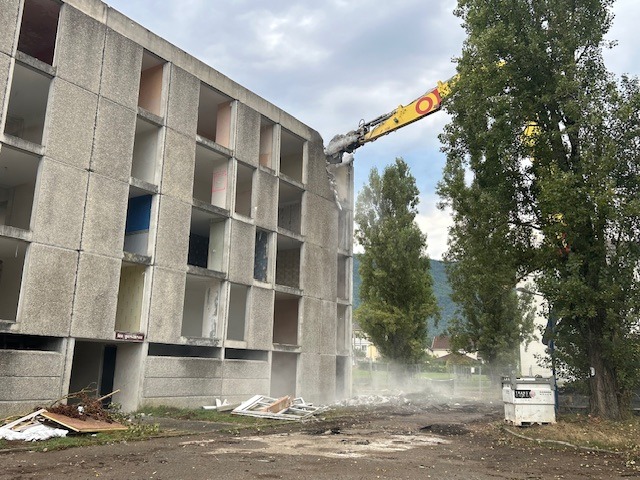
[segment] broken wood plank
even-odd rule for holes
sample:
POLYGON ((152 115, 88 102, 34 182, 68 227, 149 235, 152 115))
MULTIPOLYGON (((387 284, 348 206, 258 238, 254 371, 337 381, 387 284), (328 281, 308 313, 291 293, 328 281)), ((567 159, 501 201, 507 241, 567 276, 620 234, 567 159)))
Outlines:
POLYGON ((290 396, 285 396, 280 398, 266 406, 259 409, 261 411, 273 413, 277 413, 281 412, 291 406, 292 401, 290 396))
POLYGON ((85 420, 69 417, 65 415, 48 412, 45 411, 42 415, 45 418, 66 428, 78 433, 92 433, 108 431, 120 431, 129 429, 127 427, 118 423, 110 423, 103 421, 88 418, 85 420))

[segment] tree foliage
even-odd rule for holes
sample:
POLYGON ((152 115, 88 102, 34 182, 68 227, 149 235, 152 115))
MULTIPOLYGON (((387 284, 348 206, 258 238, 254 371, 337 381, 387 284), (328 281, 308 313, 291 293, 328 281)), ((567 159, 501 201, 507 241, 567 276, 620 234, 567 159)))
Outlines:
POLYGON ((355 220, 357 225, 355 237, 364 250, 360 260, 360 272, 361 281, 360 294, 361 304, 355 313, 357 320, 384 357, 402 363, 415 362, 424 356, 427 338, 427 319, 437 314, 437 304, 433 294, 429 260, 425 252, 427 239, 415 222, 419 192, 407 165, 402 159, 396 159, 395 164, 385 168, 382 177, 375 168, 370 172, 369 183, 358 195, 355 220))
POLYGON ((460 76, 447 107, 453 118, 442 137, 448 159, 440 189, 444 202, 454 210, 455 226, 452 230, 452 259, 468 259, 462 245, 475 242, 470 233, 478 227, 490 241, 485 245, 497 264, 486 275, 493 275, 496 268, 514 271, 519 278, 535 273, 538 291, 545 296, 560 320, 554 331, 558 360, 575 378, 589 378, 592 414, 616 418, 623 414, 631 390, 640 380, 638 329, 640 246, 640 171, 640 90, 637 79, 626 78, 617 83, 607 71, 602 60, 603 39, 611 24, 610 0, 459 0, 456 14, 462 18, 467 37, 457 66, 460 76))

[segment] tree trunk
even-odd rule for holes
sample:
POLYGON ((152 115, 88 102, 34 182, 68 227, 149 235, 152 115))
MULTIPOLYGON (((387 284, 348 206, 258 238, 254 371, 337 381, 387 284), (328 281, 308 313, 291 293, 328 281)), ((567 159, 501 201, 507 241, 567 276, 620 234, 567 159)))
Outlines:
POLYGON ((624 412, 621 410, 615 373, 611 367, 609 367, 602 357, 602 352, 600 346, 591 344, 589 355, 591 366, 589 382, 590 392, 590 413, 595 416, 614 420, 618 420, 622 418, 624 412))

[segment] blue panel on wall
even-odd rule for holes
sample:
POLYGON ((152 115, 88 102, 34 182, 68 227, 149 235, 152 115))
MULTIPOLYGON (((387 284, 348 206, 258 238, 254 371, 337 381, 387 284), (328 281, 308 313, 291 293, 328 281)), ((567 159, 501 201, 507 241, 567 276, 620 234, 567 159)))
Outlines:
POLYGON ((129 199, 128 206, 125 230, 126 233, 148 230, 150 225, 150 217, 152 197, 151 195, 145 195, 143 196, 135 197, 129 199))

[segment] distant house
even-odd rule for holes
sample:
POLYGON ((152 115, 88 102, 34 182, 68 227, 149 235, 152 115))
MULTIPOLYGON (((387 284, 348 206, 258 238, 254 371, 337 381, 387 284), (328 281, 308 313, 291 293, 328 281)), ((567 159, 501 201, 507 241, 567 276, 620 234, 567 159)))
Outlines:
POLYGON ((353 333, 352 341, 354 358, 364 358, 370 361, 375 361, 379 359, 380 355, 375 345, 370 341, 368 336, 361 328, 358 323, 354 321, 352 325, 353 333), (359 356, 356 352, 362 352, 359 356))
POLYGON ((468 362, 475 363, 479 361, 476 353, 471 353, 455 352, 451 350, 450 341, 449 336, 439 335, 433 338, 431 347, 427 349, 428 353, 439 361, 445 362, 450 361, 455 361, 455 363, 466 363, 468 362))

